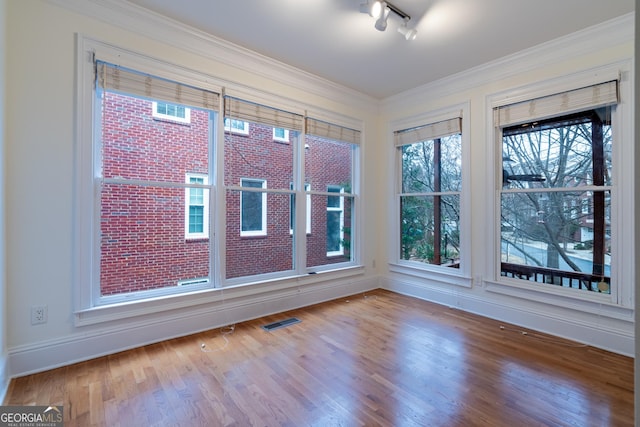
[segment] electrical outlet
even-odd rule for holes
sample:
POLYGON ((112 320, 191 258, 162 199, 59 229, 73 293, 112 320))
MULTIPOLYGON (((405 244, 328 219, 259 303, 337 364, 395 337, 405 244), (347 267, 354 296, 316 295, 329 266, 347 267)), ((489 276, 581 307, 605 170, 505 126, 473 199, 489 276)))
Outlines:
POLYGON ((31 325, 43 324, 47 322, 48 316, 48 311, 46 305, 42 305, 38 306, 31 306, 31 325))

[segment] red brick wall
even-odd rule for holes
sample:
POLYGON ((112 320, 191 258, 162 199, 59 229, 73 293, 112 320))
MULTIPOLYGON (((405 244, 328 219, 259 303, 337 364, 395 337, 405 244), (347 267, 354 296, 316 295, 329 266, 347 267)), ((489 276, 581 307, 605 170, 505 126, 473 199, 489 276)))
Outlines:
MULTIPOLYGON (((209 274, 209 239, 189 240, 185 238, 185 190, 181 188, 127 186, 110 184, 102 187, 100 280, 102 295, 173 286, 181 280, 205 277, 209 274)), ((105 92, 103 101, 102 152, 103 173, 105 178, 121 178, 164 182, 185 183, 185 173, 206 173, 208 169, 209 112, 191 109, 191 123, 185 124, 152 118, 151 101, 105 92)), ((231 278, 293 269, 293 243, 290 231, 290 195, 269 193, 267 197, 267 235, 246 237, 240 235, 240 191, 228 191, 226 197, 226 277, 231 278)), ((293 177, 293 131, 289 143, 273 141, 272 127, 250 124, 249 136, 232 133, 225 133, 225 184, 239 186, 241 178, 266 179, 268 189, 289 190, 293 177)), ((306 180, 314 191, 327 191, 328 185, 344 185, 351 182, 351 152, 346 146, 307 137, 306 180)), ((349 249, 345 250, 345 256, 327 258, 326 252, 326 196, 312 196, 311 233, 307 235, 307 265, 314 266, 349 260, 349 249)), ((345 226, 349 227, 350 215, 348 200, 345 204, 345 226)))

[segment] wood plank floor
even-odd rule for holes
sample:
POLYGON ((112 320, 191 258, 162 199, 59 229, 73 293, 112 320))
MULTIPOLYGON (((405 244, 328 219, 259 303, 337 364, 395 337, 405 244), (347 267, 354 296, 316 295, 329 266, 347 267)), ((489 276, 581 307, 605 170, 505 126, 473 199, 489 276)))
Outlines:
POLYGON ((633 359, 394 293, 378 290, 365 295, 358 295, 235 325, 234 329, 218 329, 160 343, 13 380, 4 404, 15 405, 64 405, 65 426, 492 426, 633 426, 633 359), (302 322, 269 332, 260 326, 294 316, 302 322))

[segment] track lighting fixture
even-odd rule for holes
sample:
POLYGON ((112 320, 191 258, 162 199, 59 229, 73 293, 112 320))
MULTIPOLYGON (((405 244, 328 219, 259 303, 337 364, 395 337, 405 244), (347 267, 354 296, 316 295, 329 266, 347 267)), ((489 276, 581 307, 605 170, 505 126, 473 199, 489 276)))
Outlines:
POLYGON ((387 23, 390 12, 393 12, 403 20, 402 26, 398 27, 398 32, 404 36, 406 40, 414 40, 417 35, 417 30, 408 28, 408 23, 411 18, 410 16, 392 4, 386 1, 376 0, 367 0, 367 2, 360 5, 360 13, 367 13, 375 19, 375 28, 380 31, 385 31, 387 27, 387 23))

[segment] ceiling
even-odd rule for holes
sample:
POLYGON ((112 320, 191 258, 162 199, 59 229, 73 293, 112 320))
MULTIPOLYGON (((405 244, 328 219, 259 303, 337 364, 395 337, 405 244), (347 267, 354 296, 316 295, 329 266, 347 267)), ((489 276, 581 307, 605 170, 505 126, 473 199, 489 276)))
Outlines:
POLYGON ((635 10, 635 0, 392 0, 393 5, 412 17, 408 25, 418 30, 417 39, 406 41, 396 30, 402 21, 395 13, 390 13, 387 30, 383 33, 374 28, 374 19, 359 11, 361 0, 126 0, 248 49, 379 99, 408 90, 631 12, 635 10))

